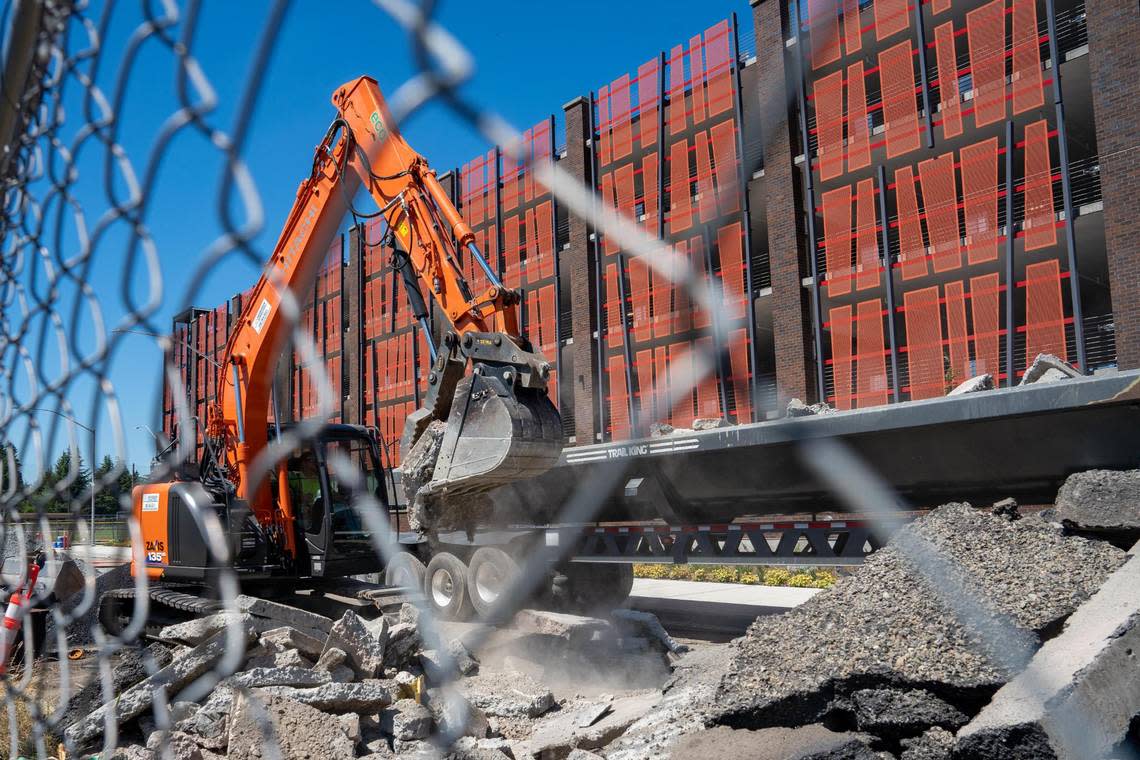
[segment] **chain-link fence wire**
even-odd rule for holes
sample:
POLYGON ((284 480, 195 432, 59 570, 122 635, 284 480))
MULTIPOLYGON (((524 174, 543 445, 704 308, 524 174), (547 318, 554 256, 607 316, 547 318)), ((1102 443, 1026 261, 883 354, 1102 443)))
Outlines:
MULTIPOLYGON (((243 157, 249 129, 289 2, 274 2, 266 14, 243 87, 228 125, 218 116, 219 101, 208 75, 210 63, 194 54, 201 3, 152 0, 130 10, 137 24, 121 52, 105 46, 115 4, 22 0, 5 6, 0 25, 6 35, 0 131, 4 208, 0 231, 0 360, 4 372, 0 398, 0 439, 6 442, 3 491, 5 554, 14 570, 3 578, 9 591, 25 586, 29 562, 51 530, 45 515, 49 502, 68 503, 81 538, 88 529, 87 498, 116 487, 121 463, 79 492, 83 432, 105 426, 113 432, 117 462, 127 462, 124 428, 144 413, 156 421, 160 410, 123 410, 111 381, 113 370, 133 360, 121 350, 130 332, 167 333, 154 319, 165 301, 194 306, 208 278, 239 261, 259 266, 268 254, 252 242, 267 227, 255 181, 243 157), (164 291, 162 255, 147 225, 148 202, 156 195, 163 156, 174 139, 185 132, 205 139, 225 160, 214 220, 224 232, 198 255, 194 271, 181 294, 164 291), (143 45, 159 47, 174 65, 177 109, 166 118, 145 155, 131 156, 122 141, 124 102, 143 45), (122 245, 122 286, 118 293, 96 293, 91 283, 103 251, 122 245), (20 483, 16 452, 41 473, 49 472, 51 453, 65 446, 71 457, 46 491, 42 481, 20 483), (80 154, 96 154, 92 176, 79 172, 80 154), (101 214, 79 202, 94 191, 103 199, 101 214), (102 316, 112 303, 121 314, 111 329, 102 316)), ((113 636, 94 623, 97 571, 87 561, 83 589, 75 605, 33 594, 32 603, 48 608, 52 629, 45 646, 58 660, 58 669, 16 668, 3 677, 10 753, 53 757, 76 681, 68 655, 76 622, 90 629, 104 703, 114 701, 113 664, 118 653, 143 641, 149 609, 147 576, 139 573, 128 623, 113 636)), ((395 21, 410 37, 416 73, 389 95, 388 103, 397 126, 429 103, 443 103, 467 125, 527 166, 521 135, 494 112, 493 104, 470 101, 460 89, 474 70, 471 54, 435 19, 435 1, 375 0, 374 21, 395 21)), ((697 307, 714 316, 722 299, 717 287, 668 246, 598 200, 592 191, 549 161, 529 167, 561 204, 687 293, 697 307)), ((979 640, 994 661, 1017 673, 1031 657, 1035 643, 971 592, 970 577, 928 542, 910 540, 900 544, 916 571, 979 640)), ((902 505, 882 480, 839 442, 803 440, 804 461, 843 499, 890 530, 902 505)), ((280 314, 292 324, 292 343, 316 390, 318 412, 273 440, 252 466, 255 483, 300 444, 313 440, 338 401, 310 335, 297 327, 302 302, 284 288, 280 314)), ((242 666, 247 638, 239 615, 230 618, 221 655, 176 694, 157 687, 149 713, 158 732, 172 729, 172 703, 205 699, 242 666)), ((445 750, 464 732, 466 703, 454 688, 459 675, 431 609, 419 599, 420 636, 442 657, 444 714, 432 742, 445 750)), ((329 468, 352 491, 352 500, 379 557, 386 561, 400 548, 387 516, 353 462, 334 456, 329 468)), ((674 362, 652 390, 659 408, 671 408, 720 362, 706 347, 726 345, 719 318, 707 327, 714 340, 693 342, 693 361, 674 362)), ((488 620, 503 621, 528 604, 551 566, 564 561, 572 546, 541 546, 529 554, 488 620)), ((224 610, 236 613, 239 584, 217 513, 193 504, 190 510, 220 566, 216 591, 224 610)), ((588 524, 626 472, 619 461, 580 485, 553 523, 588 524)), ((189 409, 178 369, 167 363, 161 380, 171 387, 179 430, 192 431, 203 424, 189 409)), ((246 692, 266 757, 280 757, 277 739, 257 692, 246 692)), ((152 476, 165 479, 194 456, 195 436, 183 434, 152 476)), ((1078 716, 1052 724, 1058 745, 1084 749, 1089 739, 1078 716)), ((104 713, 100 754, 118 745, 122 729, 113 709, 104 713)), ((145 565, 139 524, 130 517, 131 554, 137 567, 145 565)), ((495 628, 488 623, 466 642, 475 650, 495 628)), ((157 338, 155 356, 170 349, 170 338, 157 338)), ((331 240, 316 240, 313 247, 324 251, 331 240)), ((148 672, 157 673, 159 664, 149 657, 148 672)), ((68 755, 92 747, 67 746, 68 755)), ((25 663, 37 655, 26 645, 25 663)))

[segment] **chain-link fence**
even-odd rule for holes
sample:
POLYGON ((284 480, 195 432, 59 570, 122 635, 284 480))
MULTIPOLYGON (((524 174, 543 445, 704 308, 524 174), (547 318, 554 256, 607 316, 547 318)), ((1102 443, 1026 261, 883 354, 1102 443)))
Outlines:
MULTIPOLYGON (((90 541, 127 546, 135 566, 145 568, 148 551, 137 519, 130 516, 123 530, 96 517, 93 497, 122 492, 128 428, 158 421, 160 412, 118 395, 112 378, 169 356, 168 326, 155 320, 164 304, 195 305, 206 283, 236 262, 259 264, 269 253, 252 241, 277 221, 262 217, 257 182, 245 161, 260 92, 276 57, 300 52, 283 48, 282 25, 288 2, 274 2, 260 20, 247 77, 235 102, 219 103, 211 79, 212 64, 195 32, 206 3, 158 1, 129 6, 56 0, 23 0, 5 5, 0 23, 5 37, 0 136, 4 208, 0 231, 0 366, 0 437, 7 445, 3 484, 6 590, 20 592, 39 553, 65 534, 75 547, 90 541), (194 191, 216 195, 212 220, 223 232, 203 251, 161 247, 148 216, 152 203, 165 202, 163 158, 174 141, 193 136, 210 145, 221 172, 218 186, 194 191), (135 153, 125 146, 138 137, 131 113, 135 72, 164 65, 177 104, 135 153), (87 430, 112 431, 114 465, 91 474, 81 466, 87 430), (171 280, 168 257, 193 257, 190 276, 171 280), (153 334, 152 355, 139 355, 138 332, 153 334), (105 42, 125 24, 133 30, 114 48, 105 42), (69 516, 48 515, 62 503, 69 516)), ((222 515, 198 509, 195 522, 218 564, 209 611, 234 611, 219 635, 194 650, 179 650, 173 663, 144 650, 139 664, 149 678, 145 701, 115 700, 123 652, 137 652, 149 633, 153 580, 139 573, 113 633, 95 620, 102 585, 98 554, 87 555, 78 594, 66 603, 32 589, 30 603, 46 610, 45 667, 31 666, 38 653, 24 635, 23 663, 4 678, 8 748, 10 755, 112 754, 129 721, 141 721, 162 737, 183 717, 185 704, 230 695, 259 728, 260 757, 277 757, 290 738, 275 735, 260 687, 274 684, 232 678, 243 666, 252 632, 222 515), (116 705, 76 717, 72 706, 84 680, 95 685, 98 700, 116 705), (68 654, 84 646, 94 653, 95 665, 82 671, 68 654)), ((416 73, 389 93, 388 104, 397 125, 431 104, 442 104, 471 129, 527 166, 522 137, 485 102, 471 101, 462 90, 475 64, 459 40, 434 20, 436 2, 376 0, 372 7, 353 7, 354 24, 397 24, 409 38, 416 73)), ((721 309, 722 294, 687 258, 605 203, 550 161, 530 167, 563 208, 684 292, 698 308, 713 316, 721 309)), ((1020 671, 1033 653, 1033 646, 1014 625, 972 599, 969 580, 933 546, 914 540, 903 547, 918 574, 946 594, 944 602, 1010 671, 1020 671)), ((901 500, 850 451, 835 442, 804 442, 804 459, 855 510, 893 524, 901 500)), ((420 638, 437 653, 437 717, 431 745, 444 753, 466 732, 466 704, 452 687, 463 665, 445 645, 430 606, 413 594, 420 638)), ((400 549, 388 516, 354 462, 334 457, 330 470, 352 493, 351 503, 377 556, 388 562, 400 549)), ((711 348, 727 344, 722 321, 713 317, 705 328, 709 341, 694 341, 691 361, 675 361, 654 386, 655 408, 670 409, 722 360, 711 348)), ((485 619, 505 621, 527 605, 570 546, 533 546, 485 619)), ((318 401, 316 415, 281 434, 254 462, 253 478, 265 477, 300 444, 315 438, 340 395, 322 371, 312 371, 318 401)), ((605 496, 623 482, 621 463, 579 485, 552 523, 590 524, 605 496)), ((180 440, 150 474, 153 481, 169 478, 192 457, 196 442, 180 440)), ((320 367, 312 336, 296 328, 291 339, 303 365, 320 367)), ((1065 719, 1054 726, 1065 746, 1082 747, 1081 721, 1065 719)), ((168 364, 156 383, 171 386, 175 403, 185 398, 178 369, 168 364)), ((496 628, 478 625, 463 642, 473 652, 496 628)), ((295 324, 302 305, 286 289, 281 312, 295 324)), ((193 411, 183 403, 175 409, 180 430, 196 429, 193 411)), ((652 420, 637 420, 644 437, 652 420)), ((43 573, 56 572, 51 554, 43 573)), ((393 692, 410 685, 385 684, 393 692)))

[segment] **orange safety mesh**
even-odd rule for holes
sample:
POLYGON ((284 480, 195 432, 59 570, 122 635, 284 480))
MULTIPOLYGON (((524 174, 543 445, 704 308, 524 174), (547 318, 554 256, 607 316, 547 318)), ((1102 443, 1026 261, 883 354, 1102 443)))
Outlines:
POLYGON ((690 77, 687 83, 692 101, 691 115, 694 124, 700 124, 706 118, 705 99, 705 87, 704 83, 705 75, 703 60, 703 44, 701 35, 690 38, 689 50, 690 77))
POLYGON ((624 356, 619 354, 609 357, 607 364, 607 377, 609 392, 606 397, 610 437, 614 440, 626 438, 630 436, 629 402, 628 389, 626 382, 624 356))
POLYGON ((938 78, 936 83, 939 91, 941 120, 944 138, 958 137, 963 132, 961 100, 957 64, 956 41, 953 22, 949 21, 935 28, 935 43, 938 78))
POLYGON ((696 179, 698 214, 701 223, 706 223, 717 216, 717 203, 714 188, 711 150, 708 131, 704 129, 695 135, 695 147, 697 171, 696 179))
POLYGON ((923 242, 913 170, 909 165, 896 170, 895 177, 897 210, 898 214, 897 223, 899 234, 899 260, 903 279, 911 279, 927 275, 926 251, 923 242))
POLYGON ((670 135, 676 135, 684 131, 688 125, 686 96, 685 95, 686 85, 684 73, 684 45, 676 45, 671 49, 667 64, 670 73, 669 82, 667 117, 667 123, 670 135))
POLYGON ((524 219, 517 216, 512 216, 503 219, 503 252, 504 270, 503 279, 507 287, 517 288, 521 283, 521 257, 522 247, 521 236, 523 232, 524 219))
POLYGON ((1044 119, 1028 125, 1025 130, 1024 169, 1024 213, 1023 228, 1025 236, 1025 250, 1030 251, 1053 246, 1057 239, 1054 209, 1053 182, 1050 152, 1049 127, 1044 119))
POLYGON ((1002 376, 1000 364, 1000 339, 1001 287, 999 273, 987 274, 970 278, 970 296, 975 359, 974 374, 990 373, 996 379, 1002 376))
POLYGON ((670 167, 670 183, 669 188, 671 208, 666 220, 669 231, 674 234, 687 230, 692 226, 692 210, 688 142, 686 138, 682 138, 670 145, 669 159, 670 167))
POLYGON ((730 374, 727 384, 731 395, 732 403, 730 408, 739 424, 752 421, 751 392, 751 380, 748 333, 744 327, 731 332, 728 337, 728 347, 730 374))
MULTIPOLYGON (((736 135, 736 124, 734 120, 726 120, 711 126, 709 130, 711 138, 717 188, 718 207, 722 215, 732 214, 740 211, 739 172, 736 135)), ((656 168, 656 156, 653 161, 656 168)))
POLYGON ((998 207, 998 141, 996 137, 962 148, 960 152, 967 252, 970 265, 997 260, 998 256, 999 230, 998 207))
POLYGON ((861 49, 862 33, 860 15, 860 0, 843 0, 842 11, 843 16, 844 42, 846 53, 849 56, 861 49))
POLYGON ((942 331, 938 287, 933 286, 904 293, 904 308, 906 336, 906 350, 909 370, 909 391, 912 399, 939 397, 945 394, 945 371, 942 344, 942 331))
POLYGON ((952 152, 920 162, 919 171, 926 223, 933 267, 936 272, 950 271, 961 266, 961 259, 956 179, 954 154, 952 152))
POLYGON ((949 360, 949 369, 952 384, 957 384, 972 376, 970 364, 968 335, 966 315, 966 300, 963 281, 950 281, 945 286, 945 297, 949 360))
POLYGON ((717 238, 724 302, 724 313, 730 319, 739 319, 745 315, 747 303, 745 262, 743 252, 743 230, 740 222, 733 222, 718 229, 717 238))
POLYGON ((1030 362, 1040 353, 1051 353, 1067 361, 1067 352, 1065 336, 1065 321, 1060 283, 1060 266, 1056 259, 1026 265, 1026 363, 1030 362))
POLYGON ((815 81, 813 85, 817 132, 817 152, 821 179, 827 180, 840 176, 843 172, 843 128, 844 118, 843 97, 844 93, 843 78, 843 71, 836 71, 815 81))
POLYGON ((861 408, 886 404, 888 400, 889 384, 886 371, 886 354, 883 324, 883 307, 881 299, 876 298, 860 302, 857 306, 856 319, 856 343, 857 349, 856 372, 856 405, 861 408))
POLYGON ((937 14, 950 9, 952 5, 953 0, 932 0, 932 13, 937 14))
POLYGON ((860 60, 847 67, 847 159, 848 171, 853 171, 869 166, 871 162, 870 131, 868 116, 863 61, 860 60))
POLYGON ((881 41, 892 35, 905 30, 909 28, 909 0, 875 0, 874 5, 875 18, 876 40, 881 41))
POLYGON ((808 5, 812 65, 815 70, 840 58, 838 5, 835 0, 809 0, 808 5))
POLYGON ((851 185, 845 185, 822 194, 824 235, 823 244, 825 250, 827 295, 833 297, 851 292, 852 285, 851 222, 852 206, 851 185))
POLYGON ((873 180, 865 179, 858 183, 856 193, 856 226, 855 235, 857 276, 856 277, 856 289, 860 291, 877 286, 880 280, 879 233, 876 216, 876 204, 873 180))
POLYGON ((611 133, 612 113, 609 85, 604 85, 599 88, 595 104, 596 116, 598 123, 598 156, 599 164, 603 166, 612 163, 612 137, 611 133))
POLYGON ((895 158, 920 147, 920 138, 912 42, 908 39, 880 52, 878 57, 888 158, 895 158))
POLYGON ((639 134, 640 144, 643 149, 655 144, 658 138, 658 128, 660 101, 660 60, 654 58, 641 65, 638 70, 638 102, 639 134))
POLYGON ((1041 106, 1044 102, 1044 92, 1038 31, 1037 0, 1013 0, 1012 39, 1012 101, 1014 114, 1019 114, 1041 106))
POLYGON ((829 312, 832 372, 834 393, 833 406, 839 410, 853 409, 853 381, 852 377, 853 361, 853 329, 852 306, 846 305, 831 308, 829 312))
POLYGON ((647 264, 639 257, 630 257, 627 262, 628 277, 630 285, 629 291, 632 310, 631 324, 632 328, 632 336, 635 342, 646 341, 652 337, 652 313, 651 286, 650 281, 651 271, 647 264))
POLYGON ((704 47, 706 63, 705 74, 708 85, 708 118, 733 109, 733 87, 731 67, 731 30, 728 20, 723 20, 706 30, 704 47))
POLYGON ((628 74, 624 74, 613 82, 611 92, 611 109, 613 121, 613 146, 612 160, 616 161, 630 154, 632 149, 631 101, 630 92, 630 78, 628 74))
POLYGON ((972 81, 975 124, 980 127, 1005 119, 1005 80, 1005 0, 993 0, 967 14, 967 30, 972 81))

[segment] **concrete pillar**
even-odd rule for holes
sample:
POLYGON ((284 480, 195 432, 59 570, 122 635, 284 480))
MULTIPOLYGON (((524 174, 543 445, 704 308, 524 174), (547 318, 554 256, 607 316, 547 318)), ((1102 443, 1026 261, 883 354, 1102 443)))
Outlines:
POLYGON ((1140 7, 1135 0, 1096 0, 1085 5, 1089 43, 1089 70, 1100 168, 1105 234, 1118 363, 1121 368, 1140 368, 1140 243, 1140 216, 1136 213, 1140 198, 1140 100, 1140 43, 1140 7))
MULTIPOLYGON (((593 323, 597 294, 589 235, 590 229, 586 221, 571 213, 569 217, 569 248, 559 252, 562 271, 568 272, 571 292, 571 321, 573 377, 563 377, 563 382, 572 382, 576 441, 578 445, 595 443, 597 433, 596 404, 601 402, 594 397, 601 389, 595 389, 596 347, 593 334, 596 327, 593 323)), ((566 155, 557 165, 587 186, 592 188, 592 147, 586 144, 591 135, 589 103, 585 97, 579 97, 564 105, 567 144, 566 155)))
POLYGON ((803 215, 800 170, 792 161, 793 131, 799 128, 792 115, 795 93, 785 71, 784 25, 782 19, 786 4, 778 0, 752 0, 755 29, 758 67, 761 73, 756 91, 744 96, 757 98, 762 133, 765 176, 767 228, 772 286, 773 331, 777 382, 782 396, 780 404, 790 396, 806 400, 818 400, 815 378, 810 295, 802 285, 807 269, 806 239, 798 224, 803 215))

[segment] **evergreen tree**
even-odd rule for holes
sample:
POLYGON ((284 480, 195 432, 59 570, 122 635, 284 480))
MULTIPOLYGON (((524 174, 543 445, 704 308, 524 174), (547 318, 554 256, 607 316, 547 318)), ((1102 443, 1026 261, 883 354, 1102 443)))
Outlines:
POLYGON ((72 474, 71 453, 65 450, 59 456, 50 472, 46 474, 40 489, 47 501, 44 511, 55 512, 69 512, 78 504, 88 498, 91 481, 90 471, 84 468, 82 457, 79 457, 76 473, 72 474), (55 492, 57 484, 70 479, 69 485, 61 494, 55 492))
POLYGON ((22 465, 18 451, 12 443, 6 443, 0 449, 0 495, 18 492, 23 486, 22 465))
MULTIPOLYGON (((105 482, 108 475, 117 468, 110 455, 105 455, 95 472, 95 480, 96 486, 99 490, 96 496, 96 513, 100 515, 116 515, 119 508, 119 498, 122 481, 120 476, 110 483, 105 482)), ((119 467, 125 470, 121 463, 119 467)))

